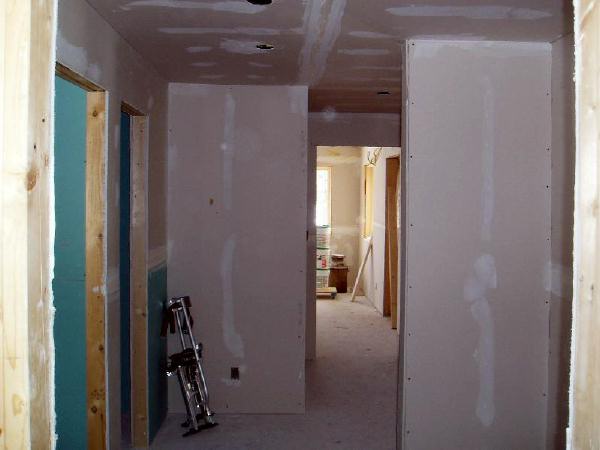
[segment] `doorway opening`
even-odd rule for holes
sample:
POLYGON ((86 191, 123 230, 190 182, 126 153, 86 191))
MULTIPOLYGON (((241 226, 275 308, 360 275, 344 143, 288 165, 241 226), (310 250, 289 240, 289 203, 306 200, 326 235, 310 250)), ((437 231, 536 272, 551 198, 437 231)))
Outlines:
MULTIPOLYGON (((383 448, 395 448, 397 374, 399 341, 397 332, 399 281, 400 158, 400 149, 396 147, 317 146, 316 151, 316 187, 314 224, 316 228, 316 360, 307 364, 307 410, 311 410, 311 399, 316 391, 331 403, 335 402, 339 391, 362 392, 355 384, 356 380, 381 379, 380 389, 362 395, 358 393, 339 409, 347 413, 354 408, 366 410, 378 417, 377 437, 371 435, 372 429, 361 431, 365 436, 369 436, 371 446, 376 438, 383 448), (337 382, 330 384, 321 381, 324 366, 337 382)), ((353 425, 360 427, 361 420, 357 418, 353 425)))
POLYGON ((106 96, 101 89, 63 66, 58 65, 55 86, 55 143, 54 148, 55 236, 54 253, 55 257, 54 278, 52 284, 55 310, 54 333, 56 379, 55 383, 56 425, 58 438, 56 444, 57 449, 84 448, 96 442, 103 442, 106 431, 105 320, 105 254, 103 238, 106 227, 105 202, 105 118, 106 96))
POLYGON ((131 201, 131 115, 122 110, 120 121, 120 172, 119 195, 120 202, 119 253, 120 312, 121 386, 121 440, 124 447, 131 445, 131 344, 130 339, 131 317, 131 255, 130 251, 131 201))

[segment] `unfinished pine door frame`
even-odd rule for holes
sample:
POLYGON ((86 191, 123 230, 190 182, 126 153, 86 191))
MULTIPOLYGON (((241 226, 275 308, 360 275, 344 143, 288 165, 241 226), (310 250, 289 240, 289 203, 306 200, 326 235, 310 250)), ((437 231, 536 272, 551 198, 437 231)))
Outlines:
POLYGON ((576 132, 576 168, 574 236, 574 283, 570 404, 570 420, 567 447, 575 450, 600 448, 600 297, 598 293, 600 285, 600 220, 599 216, 600 192, 600 139, 598 135, 598 125, 600 121, 600 112, 597 107, 600 97, 600 4, 589 0, 575 0, 576 106, 577 123, 576 132))
POLYGON ((107 230, 106 201, 107 179, 106 165, 107 151, 106 129, 107 125, 107 94, 102 88, 61 64, 56 63, 56 75, 78 86, 87 92, 86 120, 85 219, 86 224, 85 243, 86 336, 86 364, 88 448, 102 450, 106 448, 107 434, 106 336, 107 246, 105 237, 107 230))
POLYGON ((148 231, 147 222, 147 196, 148 125, 148 117, 127 103, 123 103, 121 110, 130 116, 130 173, 131 177, 130 202, 131 219, 130 224, 130 271, 131 283, 130 302, 131 306, 130 317, 130 337, 131 365, 130 369, 131 385, 131 415, 132 445, 137 448, 149 447, 149 428, 148 358, 147 321, 148 316, 147 249, 148 231))
POLYGON ((53 150, 52 146, 54 66, 54 33, 56 25, 56 1, 6 0, 0 2, 0 128, 0 390, 0 448, 21 449, 51 449, 54 436, 53 369, 54 362, 52 325, 53 321, 51 282, 53 237, 52 182, 53 150))
POLYGON ((398 208, 399 192, 398 179, 400 168, 400 160, 399 156, 395 156, 386 158, 385 191, 385 235, 384 268, 384 293, 383 316, 391 316, 391 328, 397 329, 398 297, 398 275, 399 263, 398 240, 398 208), (391 167, 395 162, 396 168, 391 167))

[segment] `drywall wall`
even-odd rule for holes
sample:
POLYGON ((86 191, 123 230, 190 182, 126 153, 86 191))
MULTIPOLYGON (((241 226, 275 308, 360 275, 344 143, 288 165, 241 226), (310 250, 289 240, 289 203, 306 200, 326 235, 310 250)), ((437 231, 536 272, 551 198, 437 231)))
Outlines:
MULTIPOLYGON (((307 87, 250 87, 171 84, 169 89, 168 264, 168 296, 190 295, 197 336, 204 344, 204 361, 213 407, 217 412, 256 413, 299 413, 304 411, 305 306, 306 292, 306 165, 307 87), (239 368, 240 380, 231 379, 232 367, 239 368)), ((169 391, 170 411, 183 411, 182 396, 173 379, 169 391)), ((169 350, 177 349, 177 340, 172 335, 169 350)))
MULTIPOLYGON (((382 147, 379 159, 374 169, 373 206, 372 252, 367 260, 362 277, 362 284, 364 295, 382 315, 384 310, 385 250, 386 196, 386 158, 399 157, 400 153, 400 147, 382 147)), ((362 165, 365 166, 369 163, 368 158, 374 154, 376 147, 362 147, 362 165)), ((360 261, 362 262, 367 251, 370 238, 361 236, 360 243, 360 261)), ((364 218, 364 189, 361 189, 361 218, 364 218)), ((364 186, 364 171, 361 170, 361 186, 364 186)))
MULTIPOLYGON (((316 191, 316 176, 317 146, 400 146, 400 114, 361 114, 328 112, 326 113, 310 113, 308 120, 308 146, 307 163, 308 167, 307 214, 307 228, 308 232, 307 249, 307 255, 315 255, 316 247, 315 213, 316 191)), ((306 306, 306 359, 314 359, 316 355, 316 312, 315 275, 313 260, 309 257, 306 269, 307 273, 306 286, 307 293, 306 306)))
POLYGON ((360 224, 361 174, 361 147, 317 147, 317 167, 330 167, 331 178, 330 183, 331 207, 331 254, 342 254, 345 256, 344 263, 349 267, 347 279, 348 289, 351 290, 357 273, 360 262, 359 254, 360 224))
POLYGON ((573 34, 555 41, 552 45, 552 145, 551 149, 552 167, 551 181, 552 213, 551 262, 547 270, 546 287, 550 294, 550 340, 548 386, 548 428, 547 449, 564 449, 566 445, 566 429, 568 425, 568 409, 572 296, 573 288, 573 224, 575 169, 575 116, 574 45, 573 34))
POLYGON ((399 435, 401 447, 409 450, 443 447, 449 449, 482 448, 545 448, 546 437, 549 297, 543 280, 550 257, 551 45, 540 43, 463 42, 451 41, 408 41, 406 45, 407 109, 403 153, 407 222, 405 250, 405 308, 400 363, 402 409, 399 435))
POLYGON ((61 78, 56 76, 54 105, 55 129, 54 163, 55 231, 54 254, 54 277, 52 284, 55 311, 54 328, 55 374, 55 397, 57 449, 87 448, 87 433, 86 336, 86 199, 85 191, 86 179, 86 131, 87 93, 79 87, 61 78))
POLYGON ((148 241, 149 253, 148 262, 150 266, 166 261, 166 159, 167 137, 167 84, 145 60, 117 34, 111 26, 84 0, 60 0, 58 7, 57 59, 61 63, 108 91, 107 156, 107 207, 108 223, 106 233, 107 259, 107 388, 108 416, 107 420, 108 444, 111 448, 120 448, 120 365, 119 278, 119 134, 121 102, 126 102, 149 117, 148 198, 148 241))

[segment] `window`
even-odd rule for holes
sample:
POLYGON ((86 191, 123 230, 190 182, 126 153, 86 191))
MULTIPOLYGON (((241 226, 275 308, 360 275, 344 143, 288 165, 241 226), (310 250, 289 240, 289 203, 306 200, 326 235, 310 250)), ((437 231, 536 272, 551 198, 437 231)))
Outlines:
POLYGON ((316 216, 316 225, 318 226, 331 225, 331 167, 317 167, 317 187, 316 216))
POLYGON ((366 164, 363 168, 364 180, 364 190, 363 194, 364 204, 363 213, 364 211, 363 224, 363 237, 369 237, 372 235, 373 225, 373 202, 374 180, 374 167, 366 164))

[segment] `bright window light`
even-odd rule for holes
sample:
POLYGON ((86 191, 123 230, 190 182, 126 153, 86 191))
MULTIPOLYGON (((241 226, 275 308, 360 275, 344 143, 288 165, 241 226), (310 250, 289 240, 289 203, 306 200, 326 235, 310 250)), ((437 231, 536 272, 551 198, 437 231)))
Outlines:
POLYGON ((331 171, 329 167, 317 167, 317 190, 316 213, 316 225, 319 226, 331 225, 331 194, 330 190, 331 182, 331 171))

